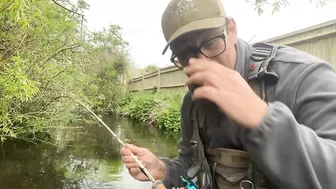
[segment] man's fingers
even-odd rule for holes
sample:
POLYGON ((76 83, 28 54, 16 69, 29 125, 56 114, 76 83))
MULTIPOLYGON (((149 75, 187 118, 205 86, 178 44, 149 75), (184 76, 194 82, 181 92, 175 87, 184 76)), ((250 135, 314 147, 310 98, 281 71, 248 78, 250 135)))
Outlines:
POLYGON ((202 72, 197 72, 191 75, 186 82, 186 85, 192 84, 207 85, 211 85, 217 88, 220 84, 220 78, 216 75, 212 73, 209 71, 200 71, 202 72))
POLYGON ((187 76, 189 76, 197 72, 204 71, 209 71, 215 74, 225 74, 225 70, 229 69, 228 68, 214 61, 201 59, 197 59, 193 58, 194 59, 190 59, 190 62, 188 66, 184 68, 184 72, 185 72, 187 76))
POLYGON ((211 86, 204 86, 196 88, 193 94, 193 98, 196 99, 207 99, 217 104, 221 100, 220 97, 220 91, 217 89, 211 86))
POLYGON ((130 170, 129 168, 129 173, 138 180, 141 181, 149 181, 149 179, 141 172, 139 168, 131 168, 130 170))
POLYGON ((198 60, 200 59, 194 59, 192 62, 191 60, 187 67, 184 68, 184 70, 185 74, 189 77, 193 74, 197 72, 201 72, 202 71, 207 70, 207 65, 203 63, 205 62, 198 60))
POLYGON ((122 159, 124 163, 132 163, 136 162, 134 158, 135 157, 129 156, 122 156, 122 159))
POLYGON ((130 168, 128 169, 130 174, 134 177, 137 177, 140 173, 141 172, 139 168, 133 167, 135 168, 130 168))
POLYGON ((139 168, 139 165, 136 163, 127 163, 126 166, 128 169, 137 168, 139 168))
POLYGON ((122 156, 127 156, 131 155, 131 151, 128 149, 124 147, 122 147, 120 153, 122 156))
POLYGON ((145 148, 141 148, 130 144, 125 144, 125 148, 131 151, 134 155, 138 155, 143 154, 146 150, 145 148))

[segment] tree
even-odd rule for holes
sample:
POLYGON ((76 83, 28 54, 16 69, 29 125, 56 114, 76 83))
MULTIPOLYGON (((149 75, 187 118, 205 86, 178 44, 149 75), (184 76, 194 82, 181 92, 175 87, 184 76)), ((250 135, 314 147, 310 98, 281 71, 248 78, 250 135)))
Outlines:
POLYGON ((159 69, 156 65, 148 65, 143 71, 142 69, 142 74, 144 74, 156 71, 159 69))
MULTIPOLYGON (((260 15, 264 13, 263 6, 267 4, 272 5, 273 8, 272 13, 273 14, 276 12, 280 11, 281 7, 285 7, 290 5, 289 0, 244 0, 247 2, 252 4, 252 6, 254 6, 258 13, 260 15)), ((320 6, 322 7, 330 2, 334 2, 334 0, 310 0, 310 4, 311 3, 315 2, 316 3, 316 7, 320 6)))
POLYGON ((78 104, 72 99, 80 99, 91 106, 103 108, 109 106, 108 101, 113 102, 116 95, 120 94, 120 89, 123 85, 124 76, 127 72, 128 66, 128 59, 127 44, 120 34, 121 28, 117 25, 112 25, 102 31, 92 33, 86 30, 83 17, 79 12, 90 7, 82 0, 71 8, 64 7, 55 1, 43 0, 36 1, 24 0, 5 0, 0 2, 0 137, 1 141, 8 139, 14 139, 35 140, 38 133, 44 132, 51 133, 57 128, 71 125, 71 120, 83 119, 77 111, 78 104))

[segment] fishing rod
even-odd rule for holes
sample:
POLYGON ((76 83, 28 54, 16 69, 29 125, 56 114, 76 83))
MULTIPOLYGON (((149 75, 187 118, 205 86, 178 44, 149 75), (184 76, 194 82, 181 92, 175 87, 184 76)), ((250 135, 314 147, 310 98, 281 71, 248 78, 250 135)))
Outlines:
MULTIPOLYGON (((106 127, 106 128, 118 141, 122 146, 125 146, 124 142, 109 128, 95 113, 84 104, 78 100, 76 100, 77 102, 88 110, 102 125, 106 127)), ((135 155, 131 152, 131 156, 135 159, 136 163, 138 164, 141 171, 149 178, 152 183, 154 183, 156 182, 154 178, 153 177, 144 166, 135 155)))
MULTIPOLYGON (((144 166, 132 152, 131 153, 132 157, 133 157, 139 166, 140 170, 149 178, 152 183, 152 189, 166 189, 166 188, 161 180, 155 180, 153 177, 144 166)), ((122 146, 125 146, 124 142, 107 126, 93 111, 80 101, 78 100, 76 100, 76 101, 90 112, 102 125, 106 127, 106 128, 118 141, 122 146)), ((196 189, 196 187, 190 187, 190 183, 188 183, 187 188, 190 189, 196 189)))

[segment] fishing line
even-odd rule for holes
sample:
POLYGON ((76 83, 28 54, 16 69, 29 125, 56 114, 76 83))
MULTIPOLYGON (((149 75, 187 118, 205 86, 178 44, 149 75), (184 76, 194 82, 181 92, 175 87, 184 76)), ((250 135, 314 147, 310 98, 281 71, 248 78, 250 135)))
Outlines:
MULTIPOLYGON (((76 100, 79 104, 86 108, 99 122, 114 136, 123 147, 125 146, 124 142, 109 128, 95 113, 84 104, 78 100, 76 100)), ((135 155, 131 152, 131 156, 135 159, 136 163, 138 164, 140 169, 150 180, 150 181, 154 183, 155 181, 155 179, 153 177, 144 166, 135 155)))

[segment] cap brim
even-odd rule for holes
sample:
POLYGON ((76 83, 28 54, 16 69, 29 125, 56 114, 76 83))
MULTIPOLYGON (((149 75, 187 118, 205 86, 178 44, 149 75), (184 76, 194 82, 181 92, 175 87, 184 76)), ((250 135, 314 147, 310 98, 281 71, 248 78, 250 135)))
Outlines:
POLYGON ((171 43, 177 38, 184 34, 194 31, 204 29, 216 28, 221 26, 225 25, 225 16, 221 17, 211 18, 199 20, 192 22, 189 23, 180 28, 175 32, 172 35, 167 42, 167 43, 163 50, 162 55, 164 55, 171 43))

